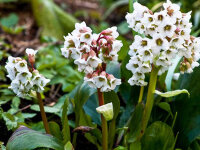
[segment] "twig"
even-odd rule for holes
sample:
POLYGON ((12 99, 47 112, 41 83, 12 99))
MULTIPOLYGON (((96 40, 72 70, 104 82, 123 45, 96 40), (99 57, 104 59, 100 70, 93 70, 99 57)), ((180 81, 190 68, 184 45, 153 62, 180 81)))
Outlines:
POLYGON ((17 112, 13 113, 13 115, 16 115, 18 113, 31 107, 31 104, 28 105, 18 110, 17 112))

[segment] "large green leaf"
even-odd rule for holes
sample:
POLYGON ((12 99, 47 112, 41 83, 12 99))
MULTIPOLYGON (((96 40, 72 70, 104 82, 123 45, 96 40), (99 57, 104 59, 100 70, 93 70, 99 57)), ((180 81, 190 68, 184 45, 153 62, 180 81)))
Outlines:
POLYGON ((182 90, 178 90, 170 91, 163 93, 157 90, 155 90, 155 92, 158 96, 159 95, 163 97, 168 97, 166 98, 170 97, 173 97, 183 93, 189 94, 187 95, 190 96, 189 92, 185 89, 182 90))
POLYGON ((166 124, 162 122, 156 121, 158 122, 155 122, 147 128, 145 133, 142 139, 142 150, 172 150, 173 146, 173 145, 175 141, 174 135, 171 127, 166 124))
POLYGON ((70 141, 69 142, 68 141, 64 147, 64 150, 74 150, 73 146, 70 141))
POLYGON ((64 146, 61 141, 60 141, 54 137, 50 135, 45 134, 35 131, 23 126, 22 126, 17 130, 16 130, 10 138, 7 144, 7 150, 31 150, 37 148, 49 148, 57 150, 63 150, 64 148, 64 146))
POLYGON ((19 17, 14 13, 10 13, 12 14, 8 14, 10 15, 6 17, 0 19, 0 23, 1 25, 9 28, 9 27, 13 27, 18 23, 19 19, 19 17))
POLYGON ((89 98, 83 107, 86 114, 89 115, 96 124, 101 125, 101 122, 100 115, 96 110, 97 106, 98 108, 98 102, 99 104, 97 93, 94 93, 93 95, 89 97, 89 98))
POLYGON ((68 103, 69 99, 67 98, 64 103, 63 105, 62 112, 61 123, 62 121, 62 128, 63 142, 66 143, 71 140, 70 131, 70 127, 69 126, 67 113, 68 109, 69 101, 68 103))
POLYGON ((52 0, 31 0, 32 7, 33 13, 39 27, 42 27, 42 34, 46 36, 52 36, 59 39, 63 40, 63 36, 70 32, 74 29, 74 26, 77 21, 74 17, 66 13, 57 6, 56 5, 52 0))
MULTIPOLYGON (((91 95, 93 95, 96 91, 96 89, 92 88, 90 88, 88 84, 80 82, 80 84, 69 94, 70 100, 71 98, 73 105, 74 103, 74 110, 76 118, 75 119, 75 127, 82 126, 86 126, 95 127, 95 126, 92 122, 91 117, 87 115, 84 111, 83 106, 87 101, 91 95)), ((91 142, 97 145, 97 139, 89 133, 88 133, 84 136, 91 142)), ((77 133, 74 133, 73 137, 73 144, 75 144, 74 142, 75 142, 77 137, 77 133)))
POLYGON ((141 128, 141 124, 143 113, 144 108, 143 104, 138 104, 135 109, 131 117, 131 119, 128 127, 129 127, 128 135, 127 139, 128 137, 128 142, 133 143, 131 142, 135 142, 140 134, 141 128))
POLYGON ((199 95, 200 85, 199 79, 200 73, 200 69, 196 68, 193 73, 189 74, 185 74, 180 77, 179 82, 177 85, 177 88, 184 88, 188 90, 190 94, 190 99, 183 95, 180 95, 174 98, 174 101, 171 106, 173 112, 177 112, 177 118, 174 129, 175 129, 175 132, 179 132, 179 135, 177 141, 177 145, 178 147, 183 149, 187 149, 192 142, 199 136, 200 136, 200 93, 199 95))
POLYGON ((60 126, 55 122, 54 121, 50 121, 49 124, 50 132, 52 135, 60 140, 62 140, 62 135, 60 130, 60 126))

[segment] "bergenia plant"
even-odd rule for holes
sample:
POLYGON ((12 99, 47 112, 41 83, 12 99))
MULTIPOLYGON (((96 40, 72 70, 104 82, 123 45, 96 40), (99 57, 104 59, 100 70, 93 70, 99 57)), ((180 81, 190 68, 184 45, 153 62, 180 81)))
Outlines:
MULTIPOLYGON (((61 49, 62 53, 66 58, 70 58, 74 59, 74 63, 78 65, 78 70, 85 73, 84 82, 87 82, 92 88, 96 88, 98 92, 99 105, 100 107, 96 109, 101 114, 102 128, 102 146, 104 150, 107 150, 108 142, 107 134, 108 134, 107 124, 105 116, 107 116, 107 112, 111 112, 113 117, 112 111, 109 111, 112 107, 112 103, 108 105, 104 106, 104 101, 103 92, 107 92, 115 89, 117 85, 121 85, 121 80, 114 77, 113 75, 106 72, 106 67, 108 62, 117 61, 118 59, 118 52, 122 46, 122 42, 116 39, 119 35, 116 27, 109 28, 103 31, 99 34, 92 33, 92 30, 86 26, 85 22, 75 24, 75 29, 72 33, 65 37, 64 48, 61 49), (108 107, 108 111, 104 111, 106 110, 108 107)), ((107 117, 112 120, 112 117, 107 117)))
MULTIPOLYGON (((161 75, 169 69, 169 67, 173 65, 173 60, 177 55, 183 58, 180 67, 180 73, 191 73, 195 67, 199 66, 198 61, 200 57, 200 38, 198 38, 191 36, 191 32, 192 22, 190 24, 191 12, 185 13, 181 13, 179 5, 171 3, 171 1, 167 0, 167 2, 163 4, 163 7, 160 12, 156 12, 154 13, 146 7, 142 5, 137 2, 133 3, 134 11, 126 15, 126 19, 128 24, 131 29, 138 33, 138 35, 135 35, 133 43, 130 47, 129 54, 131 56, 129 62, 126 67, 131 71, 133 75, 128 81, 130 85, 136 85, 141 86, 141 90, 142 92, 145 85, 149 84, 148 91, 147 99, 144 112, 142 123, 141 135, 143 134, 147 125, 151 112, 154 100, 153 95, 155 91, 157 75, 161 75), (150 80, 148 84, 145 80, 145 74, 149 74, 147 73, 151 73, 150 80)), ((142 99, 140 96, 139 103, 142 99)))
POLYGON ((37 52, 36 50, 30 49, 26 49, 26 54, 27 52, 29 62, 30 64, 28 65, 27 61, 19 57, 15 57, 9 56, 8 61, 5 67, 8 73, 7 77, 9 77, 12 82, 11 81, 11 86, 8 88, 12 89, 15 94, 19 97, 23 98, 27 96, 31 97, 35 97, 37 95, 38 100, 39 102, 40 110, 46 133, 50 133, 49 128, 47 121, 46 115, 44 111, 44 108, 40 93, 44 91, 44 86, 45 88, 46 84, 50 82, 50 80, 45 78, 44 76, 39 73, 39 71, 34 68, 35 60, 35 55, 37 52))

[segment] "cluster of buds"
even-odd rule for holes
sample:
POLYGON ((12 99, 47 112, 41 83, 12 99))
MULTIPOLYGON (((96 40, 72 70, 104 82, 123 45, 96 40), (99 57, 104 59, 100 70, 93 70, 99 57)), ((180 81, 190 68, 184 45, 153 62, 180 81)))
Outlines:
POLYGON ((82 71, 86 74, 84 80, 86 82, 92 87, 95 88, 99 88, 101 92, 106 92, 115 89, 116 86, 121 84, 121 80, 116 78, 111 74, 106 73, 106 64, 109 62, 118 60, 118 51, 121 49, 122 45, 121 41, 115 39, 119 36, 119 35, 116 27, 109 28, 103 31, 99 34, 94 34, 90 28, 86 26, 85 22, 81 22, 83 23, 77 23, 76 22, 74 31, 72 31, 72 33, 65 37, 64 36, 65 40, 64 46, 61 50, 64 57, 74 59, 74 63, 78 65, 78 69, 81 73, 82 71))
POLYGON ((32 95, 32 92, 41 92, 44 90, 44 86, 51 80, 45 78, 45 77, 40 74, 39 75, 39 71, 34 69, 35 55, 38 52, 31 49, 26 49, 26 52, 29 58, 29 61, 32 67, 29 67, 26 60, 22 59, 19 57, 15 57, 9 56, 8 61, 5 67, 6 68, 8 73, 7 77, 9 77, 12 82, 11 81, 11 85, 9 88, 13 90, 13 92, 17 94, 17 96, 21 97, 30 96, 32 95))
POLYGON ((178 55, 183 58, 183 62, 181 64, 180 72, 182 73, 186 72, 191 73, 195 67, 199 66, 198 60, 200 59, 200 38, 195 38, 190 35, 192 25, 189 21, 191 17, 191 12, 185 13, 181 13, 179 5, 171 3, 171 1, 167 0, 167 2, 163 4, 163 9, 159 12, 154 13, 146 7, 142 5, 137 2, 134 3, 134 12, 126 14, 126 18, 130 28, 144 36, 135 35, 134 41, 130 47, 129 55, 132 57, 127 65, 127 69, 131 71, 134 75, 128 81, 131 85, 135 85, 144 86, 148 84, 145 81, 145 73, 151 72, 153 66, 159 68, 159 75, 163 74, 172 64, 172 60, 178 55))

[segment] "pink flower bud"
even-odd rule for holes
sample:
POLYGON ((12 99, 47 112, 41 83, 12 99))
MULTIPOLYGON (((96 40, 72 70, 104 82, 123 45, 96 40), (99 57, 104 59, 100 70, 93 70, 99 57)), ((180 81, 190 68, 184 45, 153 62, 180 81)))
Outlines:
POLYGON ((98 72, 94 72, 92 75, 92 77, 94 77, 98 76, 98 72))
POLYGON ((106 76, 106 72, 104 71, 103 71, 99 74, 102 76, 106 76))
POLYGON ((82 59, 83 59, 87 60, 88 56, 87 52, 86 54, 84 54, 82 55, 82 59))
POLYGON ((100 33, 103 35, 111 35, 112 34, 112 30, 104 30, 100 33))
POLYGON ((91 50, 90 49, 89 56, 96 56, 96 55, 95 51, 91 50))
POLYGON ((107 74, 107 79, 110 80, 116 78, 111 74, 107 74))

